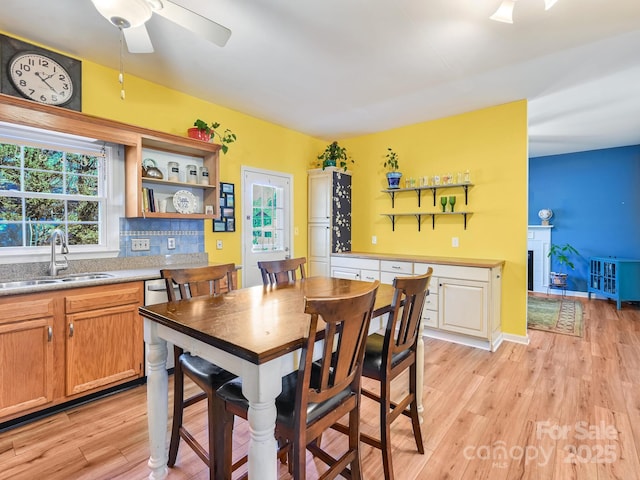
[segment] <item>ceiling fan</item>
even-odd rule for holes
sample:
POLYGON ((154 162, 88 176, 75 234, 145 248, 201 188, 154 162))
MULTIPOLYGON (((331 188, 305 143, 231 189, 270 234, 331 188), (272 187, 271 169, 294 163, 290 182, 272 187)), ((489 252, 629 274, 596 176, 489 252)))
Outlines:
POLYGON ((150 53, 154 51, 145 23, 151 18, 152 14, 156 13, 170 21, 221 47, 226 44, 231 34, 229 29, 190 10, 168 0, 90 0, 100 14, 123 32, 129 53, 150 53))

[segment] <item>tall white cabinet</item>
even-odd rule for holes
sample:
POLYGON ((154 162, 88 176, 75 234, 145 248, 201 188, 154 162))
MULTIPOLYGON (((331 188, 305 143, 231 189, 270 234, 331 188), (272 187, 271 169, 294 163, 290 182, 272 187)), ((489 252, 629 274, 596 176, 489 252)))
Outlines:
POLYGON ((309 276, 330 276, 330 257, 332 253, 347 252, 351 250, 351 174, 335 168, 309 170, 308 175, 308 243, 307 268, 309 276))

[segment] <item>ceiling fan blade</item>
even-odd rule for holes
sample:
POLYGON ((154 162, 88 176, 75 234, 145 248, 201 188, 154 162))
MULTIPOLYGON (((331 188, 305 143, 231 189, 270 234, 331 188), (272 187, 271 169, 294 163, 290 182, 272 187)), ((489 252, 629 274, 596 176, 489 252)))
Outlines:
POLYGON ((231 31, 227 28, 215 22, 192 11, 173 3, 168 0, 162 0, 162 8, 158 9, 154 9, 154 12, 215 44, 222 47, 226 44, 231 35, 231 31))
POLYGON ((143 24, 138 27, 132 27, 123 29, 124 36, 127 44, 127 47, 130 53, 153 53, 154 51, 148 32, 144 24, 143 24))

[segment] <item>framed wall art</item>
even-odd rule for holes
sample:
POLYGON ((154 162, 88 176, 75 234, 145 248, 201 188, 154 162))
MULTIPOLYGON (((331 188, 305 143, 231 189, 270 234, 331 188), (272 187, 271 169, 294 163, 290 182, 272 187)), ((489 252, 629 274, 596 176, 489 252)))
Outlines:
POLYGON ((235 232, 235 195, 234 184, 230 183, 220 182, 220 219, 213 222, 213 232, 235 232))

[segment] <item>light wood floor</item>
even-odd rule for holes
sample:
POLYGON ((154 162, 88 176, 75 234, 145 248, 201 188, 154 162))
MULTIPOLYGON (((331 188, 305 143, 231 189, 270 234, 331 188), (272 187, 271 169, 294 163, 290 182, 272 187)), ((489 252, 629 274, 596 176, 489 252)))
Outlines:
MULTIPOLYGON (((585 336, 579 338, 530 330, 529 346, 505 343, 494 353, 434 340, 426 340, 423 434, 425 438, 426 455, 416 453, 407 418, 399 418, 392 428, 394 469, 397 479, 466 479, 470 480, 531 479, 556 480, 579 479, 640 479, 640 307, 626 303, 620 312, 608 301, 582 299, 585 309, 585 336)), ((146 394, 142 386, 0 434, 0 479, 77 479, 143 479, 147 477, 146 394)), ((169 480, 204 480, 208 478, 207 469, 189 448, 182 445, 176 468, 170 469, 169 480)), ((362 449, 365 479, 382 479, 380 453, 364 445, 362 449)), ((363 399, 363 429, 376 429, 377 410, 371 401, 363 399)), ((237 457, 245 451, 248 435, 247 426, 239 422, 234 435, 234 449, 237 457)), ((205 418, 203 405, 193 408, 188 420, 199 430, 199 438, 205 438, 205 418)), ((323 446, 332 446, 341 440, 335 432, 323 436, 323 446)), ((308 478, 315 479, 320 464, 308 459, 308 478)), ((282 478, 290 478, 282 467, 282 478)))

